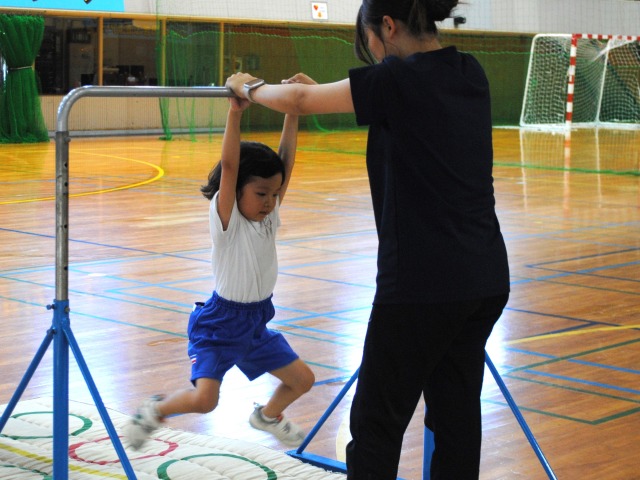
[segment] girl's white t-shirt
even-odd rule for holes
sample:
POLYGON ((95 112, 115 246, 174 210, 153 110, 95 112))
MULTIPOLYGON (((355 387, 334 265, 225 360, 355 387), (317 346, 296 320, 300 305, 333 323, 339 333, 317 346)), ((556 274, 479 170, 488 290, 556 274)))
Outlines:
POLYGON ((271 296, 275 287, 278 269, 275 241, 277 230, 280 225, 279 208, 279 200, 273 210, 262 222, 255 222, 247 219, 239 212, 237 200, 234 204, 227 230, 223 230, 222 223, 217 211, 218 192, 210 203, 209 218, 210 232, 213 245, 212 252, 212 264, 215 283, 215 290, 221 297, 232 301, 246 303, 261 301, 271 296))

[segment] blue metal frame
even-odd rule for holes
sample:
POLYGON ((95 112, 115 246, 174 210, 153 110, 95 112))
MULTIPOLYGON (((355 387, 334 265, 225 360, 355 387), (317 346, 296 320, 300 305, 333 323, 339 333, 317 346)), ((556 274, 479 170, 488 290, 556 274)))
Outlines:
MULTIPOLYGON (((315 436, 344 397, 358 377, 359 369, 357 369, 349 380, 344 386, 313 428, 307 435, 302 443, 297 450, 292 450, 285 453, 302 461, 333 472, 346 473, 346 463, 313 454, 305 453, 304 450, 315 436)), ((399 476, 397 480, 403 480, 399 476)))
POLYGON ((521 427, 526 437, 544 469, 547 474, 549 479, 554 480, 558 480, 542 451, 515 402, 488 354, 485 351, 485 361, 495 380, 514 415, 521 427))
POLYGON ((289 451, 286 453, 293 457, 310 464, 324 468, 328 470, 342 473, 346 473, 346 465, 342 462, 308 453, 304 453, 304 450, 315 436, 338 405, 342 400, 357 378, 359 373, 359 369, 357 369, 349 380, 344 386, 313 428, 307 435, 302 443, 297 450, 289 451))
POLYGON ((52 305, 46 307, 54 312, 52 324, 0 419, 0 434, 4 428, 49 346, 53 342, 53 475, 56 480, 67 480, 69 471, 69 349, 73 353, 103 422, 128 478, 133 480, 137 478, 102 400, 71 329, 69 314, 70 310, 68 296, 68 259, 69 177, 69 142, 68 119, 71 108, 76 101, 84 96, 103 97, 233 97, 233 92, 225 87, 156 87, 86 86, 72 90, 62 99, 58 111, 56 137, 56 242, 55 274, 56 294, 52 305))
MULTIPOLYGON (((229 97, 234 95, 227 87, 130 87, 112 86, 108 87, 86 86, 71 91, 63 98, 58 110, 56 137, 56 297, 49 309, 53 310, 53 322, 0 419, 0 434, 3 429, 52 341, 54 345, 53 396, 53 475, 56 480, 68 480, 69 353, 71 349, 128 478, 136 479, 135 475, 73 334, 70 325, 68 291, 68 221, 69 181, 68 164, 69 144, 68 118, 71 108, 76 101, 84 96, 107 97, 229 97)), ((334 471, 346 473, 346 467, 344 463, 304 452, 305 449, 357 379, 357 370, 297 450, 286 452, 291 456, 311 464, 334 471)), ((555 475, 489 356, 485 351, 487 364, 506 400, 550 479, 557 480, 555 475)), ((434 443, 432 432, 425 428, 424 447, 423 480, 430 479, 429 469, 434 443)))
MULTIPOLYGON (((289 455, 300 460, 331 471, 346 473, 346 466, 343 462, 304 452, 305 449, 349 390, 357 378, 359 371, 357 369, 351 378, 342 389, 297 450, 287 451, 289 455)), ((485 351, 485 361, 502 393, 539 460, 550 480, 558 480, 542 451, 500 375, 487 353, 485 351)), ((435 447, 434 436, 430 429, 425 427, 423 445, 423 480, 430 480, 431 457, 435 447)))

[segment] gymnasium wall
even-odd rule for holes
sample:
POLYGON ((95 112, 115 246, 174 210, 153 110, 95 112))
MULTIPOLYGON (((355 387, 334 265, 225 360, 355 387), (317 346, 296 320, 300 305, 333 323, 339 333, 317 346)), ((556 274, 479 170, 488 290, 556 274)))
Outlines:
MULTIPOLYGON (((465 30, 476 30, 496 32, 539 33, 596 33, 638 35, 640 27, 640 3, 636 0, 465 0, 457 9, 457 15, 466 17, 467 22, 458 28, 465 30)), ((231 1, 191 0, 124 0, 126 12, 155 13, 154 8, 164 14, 172 15, 203 16, 221 18, 288 21, 293 22, 312 21, 312 3, 321 3, 326 5, 329 23, 352 24, 355 19, 361 0, 326 0, 319 2, 303 0, 272 0, 265 2, 254 0, 231 1)), ((443 23, 444 28, 453 27, 453 22, 449 20, 443 23)))
POLYGON ((592 33, 638 35, 640 27, 640 3, 636 0, 469 0, 458 7, 458 14, 467 17, 467 22, 459 28, 465 29, 498 32, 540 33, 592 33))
MULTIPOLYGON (((460 49, 474 54, 484 67, 492 87, 492 113, 494 125, 518 125, 530 53, 531 38, 537 33, 599 33, 633 35, 640 35, 640 0, 466 0, 455 10, 455 15, 464 18, 464 23, 454 23, 452 18, 441 23, 443 45, 454 44, 460 49)), ((230 18, 273 19, 295 22, 314 22, 311 7, 315 2, 296 0, 273 0, 269 2, 250 0, 231 2, 191 0, 186 8, 181 0, 156 0, 155 7, 163 14, 176 14, 230 18)), ((324 0, 327 10, 328 23, 352 26, 362 0, 324 0)), ((344 56, 338 68, 345 71, 354 64, 352 52, 345 50, 324 55, 335 62, 337 56, 344 56)), ((254 125, 267 125, 281 120, 270 113, 257 110, 251 120, 254 125)), ((125 8, 144 12, 151 2, 144 0, 125 0, 125 8)), ((268 59, 268 52, 282 50, 267 42, 261 46, 268 59)), ((295 70, 297 66, 311 74, 319 74, 305 65, 287 65, 295 70)), ((265 66, 264 78, 270 78, 269 66, 265 66)), ((339 75, 333 64, 326 68, 339 75)), ((280 62, 274 62, 276 68, 283 66, 280 62)), ((281 69, 272 73, 277 76, 281 69)), ((338 78, 326 78, 330 81, 338 78)))
MULTIPOLYGON (((453 44, 477 57, 487 72, 492 88, 493 125, 518 125, 532 36, 540 32, 571 32, 604 33, 636 35, 640 33, 640 0, 467 0, 455 12, 466 21, 455 26, 452 20, 444 21, 441 28, 443 45, 453 44)), ((328 0, 317 2, 302 0, 272 0, 268 2, 253 0, 220 1, 202 0, 93 0, 88 4, 81 0, 4 0, 0 12, 11 6, 52 14, 57 9, 99 12, 110 11, 153 18, 158 14, 196 20, 203 17, 240 22, 249 30, 262 28, 287 29, 289 21, 303 29, 305 24, 314 23, 313 28, 328 32, 340 28, 343 39, 353 39, 353 23, 361 0, 328 0), (326 17, 321 20, 313 20, 312 6, 316 3, 326 6, 326 17)), ((349 68, 358 65, 351 47, 327 47, 331 42, 320 43, 304 52, 300 45, 309 44, 309 40, 294 40, 295 35, 237 35, 230 47, 235 58, 261 57, 260 68, 242 67, 272 82, 278 82, 284 74, 305 71, 321 81, 332 81, 343 77, 349 68)), ((72 130, 159 130, 161 122, 157 99, 139 99, 133 102, 89 98, 82 101, 73 110, 69 125, 72 130), (95 111, 109 113, 98 119, 94 117, 95 111), (113 111, 107 105, 120 105, 113 111)), ((249 120, 254 128, 277 128, 281 123, 280 115, 257 107, 252 110, 249 120)), ((54 131, 60 95, 43 96, 43 111, 48 130, 54 131)), ((196 112, 198 124, 211 126, 211 113, 226 110, 223 102, 219 108, 204 108, 196 112)), ((345 126, 342 117, 327 117, 321 127, 345 126)), ((224 116, 214 113, 213 127, 224 127, 224 116)), ((311 123, 317 119, 306 119, 311 123)))
MULTIPOLYGON (((466 17, 466 23, 458 27, 463 30, 528 33, 592 33, 638 35, 640 27, 640 2, 636 0, 465 0, 458 6, 457 15, 466 17)), ((158 14, 187 17, 202 17, 287 22, 312 22, 316 21, 350 25, 354 22, 361 0, 323 0, 316 2, 305 0, 271 0, 267 2, 256 0, 93 0, 87 2, 80 0, 2 0, 2 7, 38 10, 49 9, 140 14, 158 14), (318 20, 313 14, 313 4, 322 4, 327 15, 318 20)), ((444 28, 453 27, 453 22, 449 20, 443 24, 444 28)))
MULTIPOLYGON (((256 67, 246 66, 245 70, 266 79, 271 83, 277 83, 286 75, 304 71, 320 82, 329 82, 344 78, 349 68, 360 65, 346 39, 352 38, 353 30, 343 29, 339 40, 336 31, 324 38, 318 35, 307 39, 291 35, 265 35, 265 26, 240 34, 231 35, 232 43, 229 48, 238 59, 251 57, 261 59, 256 67), (313 53, 320 50, 324 53, 319 56, 313 53)), ((472 53, 484 67, 492 87, 492 114, 494 126, 518 125, 530 51, 531 36, 524 34, 479 34, 445 29, 442 33, 442 45, 455 44, 460 50, 472 53)), ((113 99, 85 98, 72 109, 69 126, 72 131, 159 130, 162 124, 157 99, 113 99)), ((193 123, 202 127, 224 127, 226 100, 208 100, 200 100, 182 110, 194 115, 193 123)), ((281 128, 282 115, 257 105, 248 111, 244 117, 247 127, 254 129, 266 129, 281 128)), ((301 127, 306 128, 333 129, 356 128, 352 115, 323 115, 315 117, 303 117, 301 127)), ((59 95, 43 95, 42 107, 48 129, 54 132, 58 105, 63 96, 59 95)), ((181 113, 176 109, 176 101, 169 110, 176 117, 169 122, 174 125, 179 122, 181 113)))

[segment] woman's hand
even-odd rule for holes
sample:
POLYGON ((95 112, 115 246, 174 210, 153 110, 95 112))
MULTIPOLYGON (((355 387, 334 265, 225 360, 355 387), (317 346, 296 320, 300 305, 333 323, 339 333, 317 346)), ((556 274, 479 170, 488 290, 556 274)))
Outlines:
POLYGON ((237 98, 246 99, 243 89, 244 84, 248 82, 257 78, 247 73, 239 72, 228 77, 225 86, 231 89, 237 98))
POLYGON ((301 84, 314 85, 318 83, 315 81, 307 75, 303 73, 297 73, 297 74, 293 76, 288 79, 283 79, 281 82, 282 84, 299 83, 301 84))

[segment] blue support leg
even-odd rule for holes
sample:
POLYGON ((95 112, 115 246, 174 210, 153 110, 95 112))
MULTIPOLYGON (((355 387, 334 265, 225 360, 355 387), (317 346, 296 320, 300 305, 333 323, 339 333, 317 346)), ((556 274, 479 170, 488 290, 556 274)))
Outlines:
MULTIPOLYGON (((433 452, 435 448, 434 435, 432 431, 426 427, 424 428, 423 453, 423 480, 430 480, 430 474, 431 460, 433 452)), ((425 405, 425 417, 427 412, 427 408, 425 405)))
MULTIPOLYGON (((485 361, 502 393, 529 442, 542 465, 550 480, 558 480, 537 442, 515 402, 488 354, 485 351, 485 361)), ((423 480, 430 480, 430 475, 431 457, 435 446, 433 433, 425 426, 424 439, 423 480)))
POLYGON ((38 367, 44 355, 48 349, 53 339, 54 332, 53 329, 49 329, 46 334, 44 339, 23 377, 7 405, 3 414, 0 418, 0 433, 1 433, 21 397, 38 367))
POLYGON ((128 479, 133 480, 137 478, 118 435, 108 413, 82 354, 73 334, 70 328, 67 326, 64 331, 70 347, 75 357, 86 384, 91 394, 96 406, 125 472, 128 479))
POLYGON ((53 345, 54 354, 53 365, 53 477, 57 480, 67 480, 69 460, 68 456, 69 414, 68 398, 69 384, 69 351, 67 339, 64 332, 65 326, 69 326, 69 300, 60 301, 54 299, 53 310, 53 329, 55 333, 53 345))
POLYGON ((488 354, 485 351, 485 361, 502 393, 523 431, 550 480, 558 480, 527 424, 515 402, 488 354))
POLYGON ((314 427, 309 433, 301 445, 297 449, 296 453, 301 454, 311 441, 344 397, 358 377, 359 369, 357 369, 347 383, 343 387, 332 403, 330 405, 314 427))
POLYGON ((0 418, 0 433, 4 428, 42 359, 52 342, 54 351, 53 368, 53 474, 56 480, 68 480, 69 462, 68 451, 69 441, 69 350, 72 350, 107 431, 111 439, 128 479, 133 480, 137 478, 111 420, 109 416, 70 327, 69 312, 69 301, 54 301, 53 305, 48 306, 54 313, 53 322, 35 356, 0 418))
MULTIPOLYGON (((304 450, 344 397, 358 377, 359 369, 357 369, 347 383, 346 383, 314 427, 306 437, 302 444, 297 449, 286 452, 287 454, 304 462, 333 472, 346 473, 347 471, 346 464, 342 462, 317 455, 308 453, 304 453, 304 450)), ((404 480, 398 477, 397 480, 404 480)))
POLYGON ((324 468, 336 472, 346 473, 346 465, 342 462, 340 462, 304 452, 304 450, 327 420, 344 397, 358 377, 359 369, 357 369, 349 380, 344 386, 313 428, 305 438, 305 439, 298 449, 286 452, 289 455, 310 464, 324 468))

